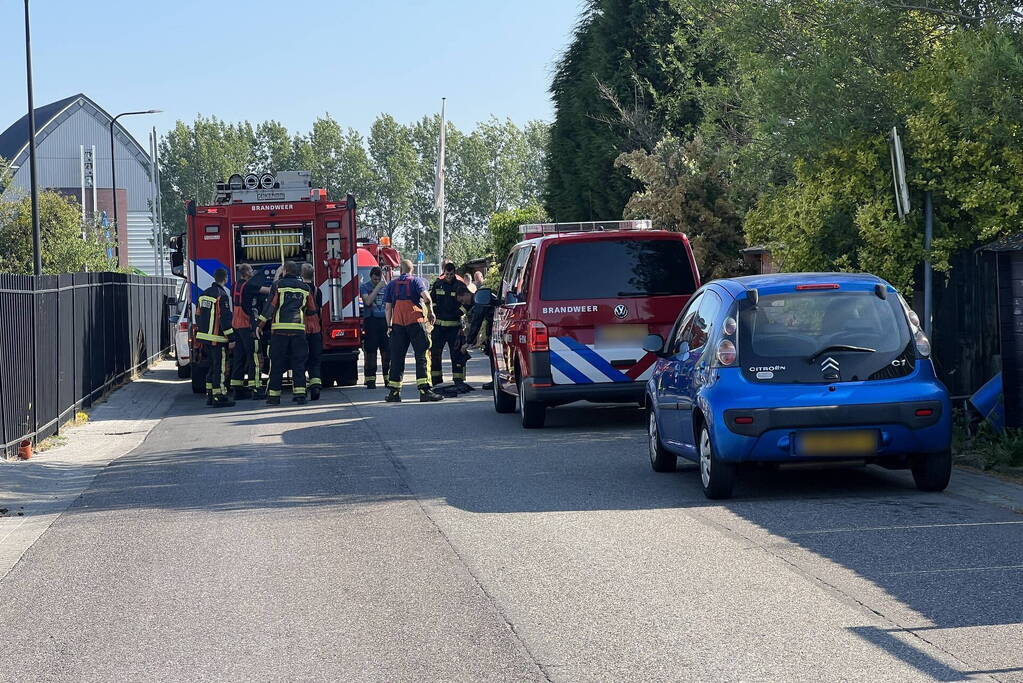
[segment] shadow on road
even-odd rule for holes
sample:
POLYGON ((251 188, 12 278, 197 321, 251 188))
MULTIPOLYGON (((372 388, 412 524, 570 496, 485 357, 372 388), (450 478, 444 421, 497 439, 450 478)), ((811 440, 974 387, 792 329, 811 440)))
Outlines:
MULTIPOLYGON (((143 448, 107 467, 69 511, 74 515, 121 509, 152 508, 176 512, 230 512, 271 509, 285 511, 324 505, 354 514, 366 506, 411 501, 440 502, 474 514, 680 510, 729 532, 745 528, 767 552, 793 561, 788 550, 803 549, 826 563, 849 570, 898 602, 912 618, 889 630, 865 627, 851 629, 857 636, 939 680, 960 680, 983 672, 949 667, 913 645, 915 637, 938 643, 954 628, 986 626, 1011 627, 1007 640, 1019 639, 1023 608, 1023 518, 1006 510, 952 495, 918 493, 907 475, 874 468, 753 472, 746 475, 732 500, 713 504, 702 496, 695 466, 684 464, 673 474, 654 474, 646 461, 645 414, 635 406, 565 406, 552 411, 545 430, 522 430, 515 415, 496 415, 487 396, 480 395, 440 404, 385 404, 368 391, 327 391, 322 402, 299 408, 242 405, 213 415, 193 397, 181 397, 143 448), (210 445, 183 447, 183 438, 201 419, 213 436, 210 445), (247 434, 260 427, 274 442, 252 445, 247 434)), ((1018 647, 1002 664, 985 672, 1007 674, 1023 671, 1018 647)))

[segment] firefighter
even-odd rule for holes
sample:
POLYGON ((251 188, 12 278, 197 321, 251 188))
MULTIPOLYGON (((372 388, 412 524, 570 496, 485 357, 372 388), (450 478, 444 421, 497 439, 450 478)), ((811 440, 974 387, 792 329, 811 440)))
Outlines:
POLYGON ((250 264, 241 264, 238 268, 238 277, 232 288, 232 304, 233 308, 232 327, 235 332, 235 346, 231 355, 231 372, 230 389, 236 399, 241 398, 260 397, 262 393, 261 370, 261 360, 259 356, 258 340, 255 334, 256 321, 259 311, 259 298, 269 292, 269 287, 262 286, 253 280, 253 270, 250 264))
POLYGON ((413 263, 406 259, 400 263, 401 275, 388 283, 384 292, 385 317, 390 337, 390 351, 391 361, 388 385, 390 390, 385 400, 389 402, 399 402, 406 355, 410 344, 414 350, 416 371, 416 381, 419 391, 420 401, 427 402, 443 400, 441 396, 432 391, 430 383, 429 358, 430 340, 423 325, 428 319, 432 324, 436 319, 431 308, 432 301, 424 281, 412 275, 413 263))
POLYGON ((365 387, 369 389, 376 389, 377 355, 379 353, 383 379, 386 385, 389 372, 390 359, 388 333, 383 295, 383 290, 386 284, 383 280, 383 274, 380 267, 374 267, 370 270, 369 281, 360 285, 360 293, 362 300, 364 350, 365 354, 364 369, 365 387))
POLYGON ((232 327, 231 318, 231 303, 225 286, 227 279, 227 271, 223 268, 217 268, 214 273, 214 283, 201 294, 198 301, 197 338, 205 349, 210 363, 206 378, 207 404, 216 407, 229 407, 235 404, 227 394, 226 386, 227 368, 227 349, 234 347, 235 332, 232 327))
POLYGON ((443 382, 442 358, 445 345, 448 347, 452 365, 452 376, 456 385, 464 384, 465 375, 464 364, 459 362, 460 356, 457 347, 457 340, 462 327, 462 313, 457 296, 458 287, 465 288, 465 284, 458 280, 455 273, 455 264, 446 261, 443 273, 430 287, 430 296, 434 303, 434 312, 436 316, 436 322, 431 334, 432 362, 431 380, 434 387, 443 382))
MULTIPOLYGON (((458 282, 455 291, 455 297, 459 305, 460 324, 451 349, 451 355, 453 366, 465 369, 471 357, 468 350, 467 333, 471 319, 471 310, 473 306, 473 294, 465 283, 458 282)), ((452 385, 434 389, 445 397, 453 397, 476 390, 463 380, 452 385)))
MULTIPOLYGON (((469 321, 468 329, 465 336, 464 346, 466 353, 468 348, 478 344, 482 345, 485 355, 491 356, 491 349, 488 340, 499 298, 489 290, 486 292, 477 291, 473 299, 473 304, 467 317, 469 321)), ((482 390, 490 390, 494 387, 492 380, 482 385, 482 390)))
POLYGON ((306 363, 308 355, 308 343, 306 338, 305 315, 312 315, 316 313, 314 300, 308 287, 299 277, 299 265, 293 261, 287 261, 283 267, 283 276, 275 283, 265 309, 259 317, 261 327, 265 328, 270 323, 270 374, 268 382, 267 405, 279 405, 284 371, 289 366, 292 372, 294 403, 306 404, 306 363))
POLYGON ((303 263, 302 268, 302 278, 309 289, 315 305, 315 314, 305 314, 305 329, 308 348, 308 358, 306 366, 308 377, 308 389, 309 399, 314 401, 319 399, 322 386, 321 371, 321 360, 323 345, 323 341, 320 317, 320 311, 322 307, 322 292, 314 286, 314 266, 310 263, 303 263))

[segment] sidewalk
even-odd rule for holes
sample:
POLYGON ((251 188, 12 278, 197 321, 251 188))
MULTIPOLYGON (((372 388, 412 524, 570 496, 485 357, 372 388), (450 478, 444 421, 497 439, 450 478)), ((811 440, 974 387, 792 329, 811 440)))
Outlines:
POLYGON ((112 461, 127 454, 143 442, 149 433, 166 414, 176 396, 189 390, 187 382, 177 378, 173 361, 163 361, 140 378, 111 393, 106 401, 94 407, 86 424, 66 432, 67 443, 36 455, 29 461, 0 460, 0 508, 8 510, 0 519, 0 581, 11 570, 24 553, 91 483, 95 476, 112 461))

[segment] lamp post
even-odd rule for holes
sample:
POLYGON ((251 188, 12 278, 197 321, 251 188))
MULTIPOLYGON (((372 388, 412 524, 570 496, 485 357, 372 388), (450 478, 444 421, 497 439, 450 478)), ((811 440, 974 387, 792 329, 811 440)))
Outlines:
POLYGON ((152 110, 124 112, 119 114, 112 119, 110 123, 111 172, 112 178, 113 212, 113 222, 116 247, 115 248, 115 253, 119 261, 119 235, 118 208, 116 180, 115 139, 114 132, 115 126, 118 119, 125 116, 161 113, 162 110, 150 109, 152 110))
POLYGON ((24 1, 27 88, 28 108, 30 171, 30 182, 34 261, 34 275, 39 276, 42 270, 41 257, 41 235, 38 202, 37 168, 36 153, 36 129, 34 111, 31 53, 30 18, 29 0, 24 1))

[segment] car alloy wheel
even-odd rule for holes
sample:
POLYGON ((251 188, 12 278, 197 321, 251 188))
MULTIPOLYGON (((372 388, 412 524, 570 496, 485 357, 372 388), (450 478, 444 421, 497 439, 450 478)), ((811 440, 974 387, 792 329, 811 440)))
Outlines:
POLYGON ((650 460, 652 469, 657 472, 675 472, 677 465, 677 456, 666 450, 660 441, 656 415, 652 409, 649 410, 648 434, 648 447, 650 460))
POLYGON ((709 488, 711 483, 712 469, 712 457, 709 433, 705 428, 701 430, 700 441, 700 471, 702 484, 705 490, 709 488))

